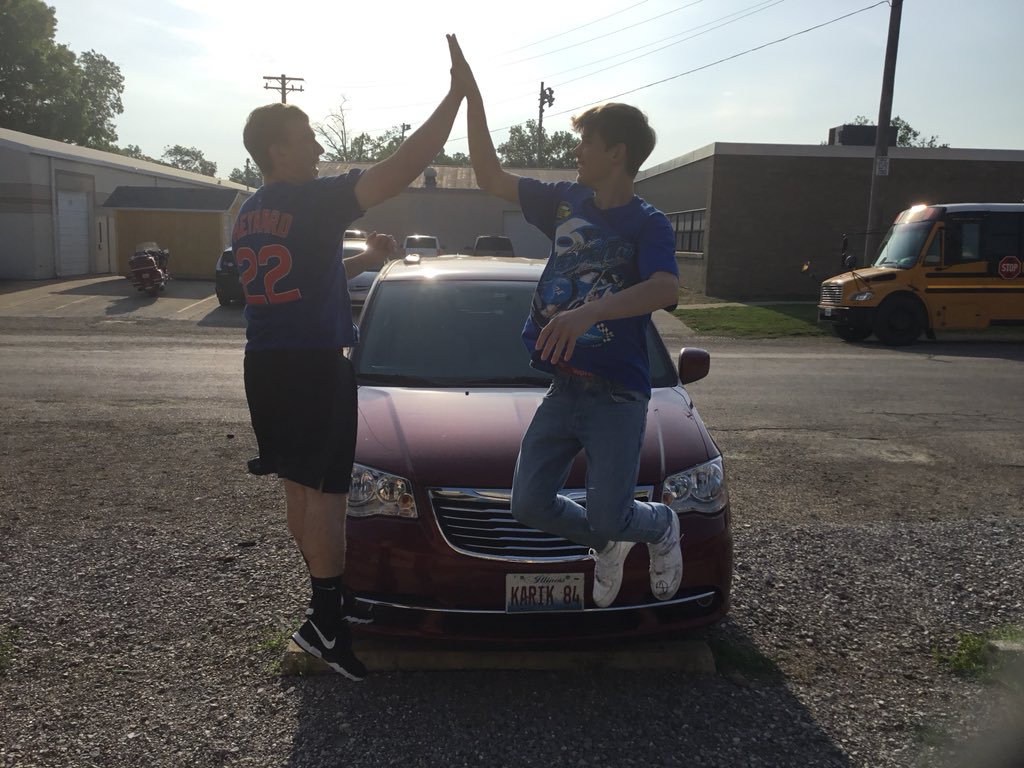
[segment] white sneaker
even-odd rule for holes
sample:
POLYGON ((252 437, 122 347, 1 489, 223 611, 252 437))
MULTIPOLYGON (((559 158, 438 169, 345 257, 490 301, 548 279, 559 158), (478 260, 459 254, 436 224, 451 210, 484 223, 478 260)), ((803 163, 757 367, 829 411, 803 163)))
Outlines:
POLYGON ((680 540, 680 523, 676 513, 671 511, 670 527, 658 543, 648 545, 650 557, 650 582, 653 595, 660 600, 667 600, 673 597, 679 589, 683 573, 683 563, 680 540))
POLYGON ((616 598, 622 584, 624 562, 630 550, 637 542, 627 541, 620 542, 610 542, 600 554, 591 548, 590 555, 595 560, 593 598, 595 604, 599 607, 608 607, 616 598))

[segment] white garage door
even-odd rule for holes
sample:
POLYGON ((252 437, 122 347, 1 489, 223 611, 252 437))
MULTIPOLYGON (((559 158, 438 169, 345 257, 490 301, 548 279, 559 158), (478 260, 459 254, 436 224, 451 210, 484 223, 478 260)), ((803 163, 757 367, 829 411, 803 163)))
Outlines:
POLYGON ((58 276, 82 275, 89 272, 89 231, 87 201, 87 194, 83 192, 58 191, 58 261, 57 272, 58 276))

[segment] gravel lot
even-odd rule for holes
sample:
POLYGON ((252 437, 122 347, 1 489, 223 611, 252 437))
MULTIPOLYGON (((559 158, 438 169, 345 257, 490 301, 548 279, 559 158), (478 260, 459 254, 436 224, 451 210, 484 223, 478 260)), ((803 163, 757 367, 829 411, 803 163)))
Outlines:
MULTIPOLYGON (((378 674, 357 685, 338 678, 288 678, 275 671, 281 636, 295 627, 307 596, 301 561, 285 531, 276 484, 241 471, 252 448, 241 389, 202 394, 213 406, 194 406, 203 373, 178 372, 178 395, 140 398, 137 383, 110 371, 108 398, 85 398, 42 379, 25 395, 4 363, 0 373, 0 672, 0 766, 668 766, 1024 766, 1024 713, 1019 679, 989 685, 956 677, 934 659, 933 648, 951 650, 958 634, 1024 622, 1024 463, 1019 442, 987 476, 943 464, 868 478, 844 461, 815 463, 791 494, 781 493, 776 479, 794 468, 760 436, 726 429, 716 434, 730 462, 738 576, 730 619, 707 635, 720 655, 720 675, 704 678, 662 673, 487 672, 378 674), (872 489, 849 502, 859 483, 872 489)), ((153 323, 82 330, 98 361, 138 337, 169 335, 196 349, 241 338, 239 329, 153 323)), ((40 347, 52 343, 53 323, 0 320, 0 332, 37 335, 40 347)), ((727 412, 704 407, 701 412, 714 433, 727 412)), ((1 360, 18 353, 0 334, 1 360)))

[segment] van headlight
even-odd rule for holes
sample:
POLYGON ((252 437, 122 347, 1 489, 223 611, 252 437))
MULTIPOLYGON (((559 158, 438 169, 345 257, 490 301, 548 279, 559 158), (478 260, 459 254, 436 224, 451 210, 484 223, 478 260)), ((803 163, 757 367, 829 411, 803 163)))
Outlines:
POLYGON ((355 517, 386 516, 390 517, 413 518, 418 517, 411 484, 407 479, 355 463, 352 471, 347 512, 348 516, 355 517))
POLYGON ((869 290, 870 291, 863 291, 852 295, 850 298, 851 301, 868 301, 874 298, 874 292, 869 290))
POLYGON ((721 455, 708 462, 668 476, 664 481, 662 501, 676 512, 696 512, 706 514, 714 514, 722 510, 728 502, 728 495, 721 455))

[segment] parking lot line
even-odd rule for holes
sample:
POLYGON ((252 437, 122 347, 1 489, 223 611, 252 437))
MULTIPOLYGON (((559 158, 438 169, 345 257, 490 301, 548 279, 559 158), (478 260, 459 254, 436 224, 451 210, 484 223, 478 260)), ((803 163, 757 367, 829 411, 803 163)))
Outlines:
POLYGON ((203 299, 190 304, 183 308, 176 311, 176 313, 181 313, 186 311, 194 307, 209 301, 215 298, 215 296, 210 296, 203 299))

